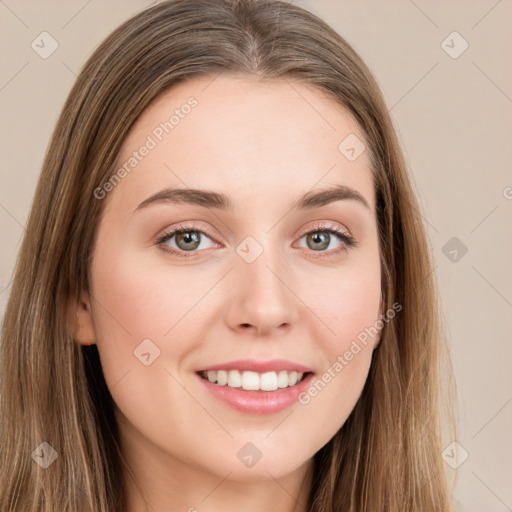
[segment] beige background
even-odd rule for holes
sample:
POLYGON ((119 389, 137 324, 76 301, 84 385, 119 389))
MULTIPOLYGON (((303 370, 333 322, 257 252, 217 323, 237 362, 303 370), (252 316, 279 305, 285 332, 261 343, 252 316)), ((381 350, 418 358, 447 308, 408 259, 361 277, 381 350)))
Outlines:
MULTIPOLYGON (((459 466, 455 496, 462 511, 512 511, 512 371, 512 338, 510 330, 512 315, 512 171, 512 65, 512 1, 434 1, 416 0, 374 1, 295 0, 329 22, 360 53, 374 73, 383 90, 402 141, 421 202, 435 258, 445 320, 457 380, 460 415, 458 447, 445 453, 447 461, 461 460, 465 450, 470 456, 459 466), (468 249, 461 258, 461 243, 468 249), (470 46, 456 58, 466 42, 470 46)), ((0 220, 2 247, 0 258, 0 313, 3 317, 12 272, 46 147, 58 113, 80 67, 96 45, 122 21, 151 3, 139 1, 56 1, 0 0, 0 42, 2 50, 0 80, 1 135, 0 220), (30 45, 45 30, 58 42, 58 48, 48 59, 42 59, 30 45)))

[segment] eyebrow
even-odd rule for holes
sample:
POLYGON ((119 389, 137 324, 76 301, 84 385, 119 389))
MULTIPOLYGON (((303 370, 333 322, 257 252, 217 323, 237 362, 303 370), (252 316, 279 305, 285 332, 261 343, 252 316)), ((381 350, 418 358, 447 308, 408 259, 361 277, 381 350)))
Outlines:
MULTIPOLYGON (((180 189, 171 187, 160 190, 143 201, 136 208, 133 213, 154 204, 165 203, 186 204, 222 210, 233 210, 233 205, 229 198, 225 194, 207 190, 195 189, 180 189)), ((299 198, 293 206, 293 209, 304 210, 308 210, 324 206, 332 202, 343 200, 355 200, 369 210, 371 209, 366 199, 356 190, 344 185, 337 185, 330 188, 317 191, 312 191, 308 192, 299 198)))

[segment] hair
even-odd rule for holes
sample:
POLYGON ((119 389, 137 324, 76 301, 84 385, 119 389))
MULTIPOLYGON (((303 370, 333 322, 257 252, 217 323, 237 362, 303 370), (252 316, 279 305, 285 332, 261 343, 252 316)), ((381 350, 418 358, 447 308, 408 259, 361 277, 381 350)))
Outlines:
POLYGON ((437 288, 425 227, 392 121, 375 78, 353 48, 325 22, 301 7, 275 0, 168 0, 138 13, 111 33, 86 62, 68 96, 49 143, 16 265, 10 295, 2 324, 1 349, 0 509, 5 512, 51 512, 58 511, 124 512, 127 504, 121 474, 129 470, 119 445, 111 395, 104 380, 96 346, 82 346, 75 340, 66 312, 68 301, 89 290, 90 263, 103 204, 93 193, 113 175, 119 150, 133 124, 156 96, 180 81, 223 73, 262 80, 285 79, 313 86, 354 115, 364 135, 375 189, 380 252, 382 297, 385 311, 397 303, 403 308, 383 329, 362 394, 349 417, 333 438, 314 455, 312 488, 307 503, 308 512, 446 511, 453 509, 441 455, 440 383, 443 340, 437 288), (57 460, 46 470, 32 460, 33 451, 45 441, 59 454, 57 460))

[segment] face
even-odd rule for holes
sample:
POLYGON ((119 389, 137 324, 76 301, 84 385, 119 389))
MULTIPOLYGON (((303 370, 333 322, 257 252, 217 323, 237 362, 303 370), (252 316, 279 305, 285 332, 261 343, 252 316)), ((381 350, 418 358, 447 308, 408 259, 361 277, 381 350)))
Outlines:
POLYGON ((124 447, 153 464, 173 466, 239 480, 282 477, 304 466, 340 429, 356 404, 367 377, 376 338, 360 336, 379 319, 381 304, 379 251, 374 192, 367 150, 356 156, 364 136, 352 116, 317 89, 285 80, 265 83, 221 75, 177 84, 154 100, 135 124, 118 155, 119 182, 107 184, 97 195, 105 203, 91 265, 90 294, 83 294, 78 309, 81 344, 97 343, 105 379, 114 400, 124 447), (336 188, 336 193, 315 195, 336 188))

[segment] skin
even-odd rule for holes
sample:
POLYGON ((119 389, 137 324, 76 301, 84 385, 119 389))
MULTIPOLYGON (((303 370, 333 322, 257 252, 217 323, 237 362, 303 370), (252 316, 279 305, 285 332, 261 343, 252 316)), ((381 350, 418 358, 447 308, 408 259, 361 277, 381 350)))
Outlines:
MULTIPOLYGON (((239 412, 207 393, 194 371, 202 367, 236 359, 288 359, 311 367, 319 378, 367 327, 374 325, 382 312, 378 236, 375 214, 375 197, 367 151, 351 162, 337 148, 350 133, 364 138, 354 118, 319 90, 302 84, 278 79, 264 83, 252 78, 223 75, 192 80, 173 87, 156 98, 134 125, 120 152, 117 164, 122 165, 156 127, 193 95, 199 103, 105 198, 105 209, 99 225, 91 266, 90 295, 83 293, 79 304, 71 304, 77 315, 77 342, 84 344, 97 343, 105 379, 115 402, 122 449, 143 490, 150 511, 305 511, 314 454, 332 438, 353 410, 366 380, 377 338, 372 339, 307 405, 296 403, 281 412, 258 416, 239 412), (230 212, 184 204, 158 203, 132 213, 145 198, 168 186, 213 190, 228 195, 234 206, 230 212), (183 221, 194 221, 195 229, 209 228, 216 236, 202 235, 196 257, 187 258, 167 253, 154 240, 183 221), (338 184, 354 187, 368 202, 369 210, 355 200, 340 200, 309 211, 293 211, 292 204, 304 193, 338 184), (333 254, 344 243, 333 234, 328 248, 318 251, 305 235, 316 228, 315 221, 323 221, 351 234, 358 242, 357 247, 333 254), (236 253, 236 247, 250 235, 264 250, 250 265, 236 253), (133 355, 143 339, 151 339, 161 354, 147 367, 133 355), (259 449, 263 457, 249 469, 235 455, 249 441, 259 449)), ((145 510, 139 491, 125 474, 130 512, 145 510)), ((164 244, 186 253, 175 238, 164 244)))

